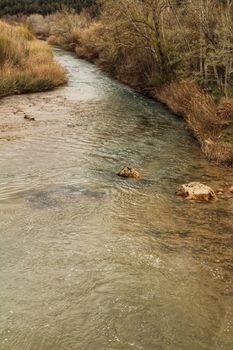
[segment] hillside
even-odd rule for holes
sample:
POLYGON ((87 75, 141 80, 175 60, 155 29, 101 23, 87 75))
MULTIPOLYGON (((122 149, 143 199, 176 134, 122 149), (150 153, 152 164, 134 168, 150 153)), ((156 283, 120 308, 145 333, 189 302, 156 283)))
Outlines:
POLYGON ((41 0, 20 0, 22 1, 14 0, 0 0, 0 16, 13 15, 17 15, 21 14, 28 15, 34 13, 39 13, 43 15, 49 14, 57 11, 63 7, 63 6, 74 9, 75 11, 80 12, 84 8, 90 7, 95 4, 95 0, 45 0, 47 1, 41 0))

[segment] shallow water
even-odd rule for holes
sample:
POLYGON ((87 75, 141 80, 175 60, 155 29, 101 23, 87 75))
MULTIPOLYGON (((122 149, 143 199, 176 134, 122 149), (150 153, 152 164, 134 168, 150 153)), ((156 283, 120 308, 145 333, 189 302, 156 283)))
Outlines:
POLYGON ((233 211, 233 198, 228 196, 213 203, 193 203, 176 198, 174 193, 179 184, 196 180, 207 183, 215 189, 223 187, 226 192, 232 182, 232 171, 220 168, 207 162, 182 121, 170 113, 162 106, 136 93, 108 77, 92 64, 73 58, 70 54, 57 50, 56 55, 59 62, 67 68, 70 79, 69 86, 48 93, 9 97, 0 102, 0 282, 0 350, 76 350, 131 349, 150 350, 159 349, 172 350, 233 349, 233 287, 232 283, 233 211), (115 174, 124 165, 134 166, 143 173, 144 181, 119 179, 115 174), (23 120, 23 112, 36 118, 35 123, 23 120))

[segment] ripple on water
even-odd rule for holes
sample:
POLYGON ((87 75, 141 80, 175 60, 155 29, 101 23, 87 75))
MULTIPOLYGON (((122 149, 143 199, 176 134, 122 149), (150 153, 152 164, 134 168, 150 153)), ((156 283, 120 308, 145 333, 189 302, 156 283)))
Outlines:
POLYGON ((183 122, 170 114, 159 104, 143 97, 107 77, 95 67, 58 50, 55 56, 68 69, 72 79, 68 86, 42 95, 17 96, 3 101, 2 109, 5 104, 19 105, 35 117, 37 122, 20 131, 21 139, 1 144, 0 172, 0 242, 1 286, 0 293, 1 313, 0 350, 68 350, 137 349, 206 350, 232 350, 232 292, 232 197, 213 203, 197 203, 180 200, 173 194, 180 183, 198 180, 206 182, 216 189, 232 181, 232 172, 209 163, 204 159, 198 146, 185 129, 183 122), (143 176, 144 180, 123 179, 115 175, 122 166, 134 166, 143 176))

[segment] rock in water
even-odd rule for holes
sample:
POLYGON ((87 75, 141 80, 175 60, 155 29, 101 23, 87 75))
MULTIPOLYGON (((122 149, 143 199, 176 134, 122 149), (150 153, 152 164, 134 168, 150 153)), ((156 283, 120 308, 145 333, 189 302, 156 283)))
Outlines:
POLYGON ((33 117, 31 117, 25 114, 24 119, 27 120, 31 121, 35 121, 35 118, 33 117))
POLYGON ((117 175, 122 177, 126 177, 131 178, 140 179, 142 178, 139 172, 132 168, 128 167, 124 167, 117 175))
POLYGON ((182 185, 181 187, 177 189, 176 194, 179 196, 185 197, 187 199, 192 200, 207 201, 214 200, 218 199, 214 191, 208 186, 198 182, 193 182, 191 183, 182 185))

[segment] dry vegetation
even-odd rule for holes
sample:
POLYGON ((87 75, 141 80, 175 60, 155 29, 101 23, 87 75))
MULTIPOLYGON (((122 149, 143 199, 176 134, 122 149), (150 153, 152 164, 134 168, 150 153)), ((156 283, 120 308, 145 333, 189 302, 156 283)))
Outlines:
MULTIPOLYGON (((224 141, 223 132, 233 121, 233 13, 233 1, 205 0, 180 1, 170 0, 118 0, 101 0, 101 16, 93 19, 85 12, 80 15, 65 11, 50 16, 43 20, 47 31, 44 35, 50 35, 49 42, 75 52, 79 58, 85 58, 97 64, 111 75, 140 91, 156 98, 168 105, 171 110, 185 118, 191 131, 200 143, 203 150, 209 159, 228 166, 233 166, 233 147, 231 143, 224 141)), ((29 19, 31 27, 35 27, 33 16, 29 19)))
MULTIPOLYGON (((189 81, 174 81, 161 88, 154 91, 156 98, 167 105, 172 111, 181 116, 184 117, 190 129, 199 142, 208 159, 224 165, 232 166, 233 162, 233 150, 232 146, 224 141, 222 132, 228 123, 226 113, 227 109, 224 100, 218 106, 210 95, 206 93, 194 82, 189 81)), ((231 111, 232 114, 233 109, 231 111)))
POLYGON ((43 91, 51 89, 66 82, 66 76, 64 71, 53 59, 53 55, 51 50, 47 44, 36 40, 27 27, 22 25, 18 26, 12 26, 0 21, 0 97, 12 94, 43 91))

